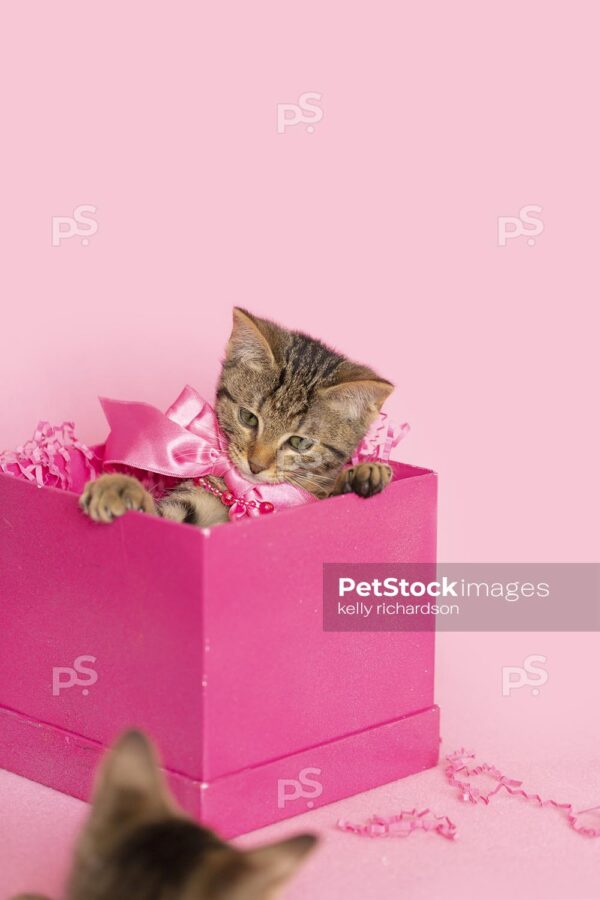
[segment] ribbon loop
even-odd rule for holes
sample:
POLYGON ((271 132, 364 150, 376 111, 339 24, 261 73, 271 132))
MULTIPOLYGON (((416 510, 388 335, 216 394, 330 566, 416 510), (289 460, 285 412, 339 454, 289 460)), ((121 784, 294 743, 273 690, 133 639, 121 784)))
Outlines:
MULTIPOLYGON (((270 502, 278 509, 316 501, 315 497, 303 489, 287 483, 271 484, 252 482, 236 469, 227 452, 227 440, 220 428, 214 408, 188 384, 165 414, 148 404, 132 401, 116 401, 101 397, 101 403, 111 429, 105 448, 104 463, 110 466, 123 466, 178 479, 187 479, 213 475, 221 477, 230 491, 243 499, 270 502)), ((238 519, 246 515, 259 516, 258 508, 233 504, 229 509, 230 519, 238 519)))

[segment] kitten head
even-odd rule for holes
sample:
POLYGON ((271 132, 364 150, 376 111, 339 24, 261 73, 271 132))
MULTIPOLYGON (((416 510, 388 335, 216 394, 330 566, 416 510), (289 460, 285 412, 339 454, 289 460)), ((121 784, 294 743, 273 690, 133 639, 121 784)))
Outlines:
POLYGON ((121 737, 101 767, 90 817, 79 842, 74 869, 68 893, 68 900, 164 900, 261 900, 276 896, 277 891, 297 869, 317 840, 311 835, 303 835, 248 851, 238 850, 187 818, 177 806, 167 788, 152 746, 140 732, 130 731, 121 737))
POLYGON ((249 480, 272 483, 290 482, 322 498, 329 494, 342 467, 349 459, 393 389, 390 383, 382 379, 370 368, 353 362, 316 340, 298 332, 289 331, 236 307, 233 316, 233 326, 218 387, 216 408, 221 428, 228 437, 230 458, 249 480))

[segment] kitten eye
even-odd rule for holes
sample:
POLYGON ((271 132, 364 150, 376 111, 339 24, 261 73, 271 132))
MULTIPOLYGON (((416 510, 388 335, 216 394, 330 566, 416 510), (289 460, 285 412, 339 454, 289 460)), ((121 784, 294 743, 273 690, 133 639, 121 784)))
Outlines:
POLYGON ((293 435, 295 436, 290 437, 288 443, 295 449, 302 452, 308 450, 313 447, 315 442, 309 439, 297 435, 293 435))
POLYGON ((239 408, 239 416, 241 423, 248 427, 256 428, 258 424, 258 417, 249 410, 245 408, 239 408))

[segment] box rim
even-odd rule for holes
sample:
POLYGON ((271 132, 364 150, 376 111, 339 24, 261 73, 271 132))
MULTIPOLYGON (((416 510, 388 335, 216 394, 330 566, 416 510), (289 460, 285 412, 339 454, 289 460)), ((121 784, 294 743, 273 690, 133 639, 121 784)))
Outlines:
MULTIPOLYGON (((437 481, 438 473, 434 470, 395 460, 390 460, 390 462, 415 470, 415 473, 392 481, 386 491, 389 496, 389 490, 395 490, 399 484, 408 481, 412 483, 418 480, 432 478, 437 481)), ((41 486, 26 479, 22 479, 8 472, 0 472, 0 476, 18 483, 43 492, 48 491, 56 495, 74 498, 78 504, 79 494, 69 489, 63 489, 50 485, 41 486)), ((260 527, 259 523, 266 521, 271 517, 246 517, 233 523, 226 522, 211 526, 194 527, 195 531, 201 538, 205 539, 212 535, 215 529, 220 530, 221 525, 228 524, 234 524, 236 528, 260 527)), ((119 520, 124 521, 129 516, 142 517, 148 522, 152 523, 151 527, 172 527, 189 529, 189 525, 156 516, 151 516, 139 511, 131 510, 119 520)), ((365 499, 352 494, 343 494, 326 498, 328 504, 335 503, 339 506, 342 503, 364 502, 365 499)), ((286 516, 296 513, 303 506, 283 509, 277 512, 277 517, 286 516)), ((377 498, 366 498, 370 501, 377 498)), ((102 528, 104 523, 98 523, 102 528)))

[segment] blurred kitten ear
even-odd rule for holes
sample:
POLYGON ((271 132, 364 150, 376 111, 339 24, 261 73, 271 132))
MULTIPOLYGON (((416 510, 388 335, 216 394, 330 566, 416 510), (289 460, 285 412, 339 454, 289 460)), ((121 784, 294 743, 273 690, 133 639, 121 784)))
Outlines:
POLYGON ((233 310, 233 326, 227 349, 227 358, 237 362, 244 363, 254 369, 262 369, 266 366, 272 366, 276 364, 275 358, 280 330, 275 324, 255 316, 236 306, 233 310))
POLYGON ((244 854, 252 869, 255 879, 266 889, 273 888, 287 881, 299 868, 305 859, 317 844, 317 838, 311 834, 302 834, 285 840, 249 851, 244 854))
POLYGON ((113 820, 125 821, 154 811, 163 810, 170 807, 172 802, 153 746, 143 733, 133 730, 124 733, 117 741, 101 765, 94 794, 92 819, 96 821, 113 820))
POLYGON ((44 895, 32 894, 21 894, 11 898, 11 900, 49 900, 49 898, 44 895))
POLYGON ((377 414, 385 401, 395 388, 390 382, 375 377, 344 381, 335 385, 320 389, 318 394, 338 411, 349 415, 354 418, 359 418, 366 414, 377 414))

